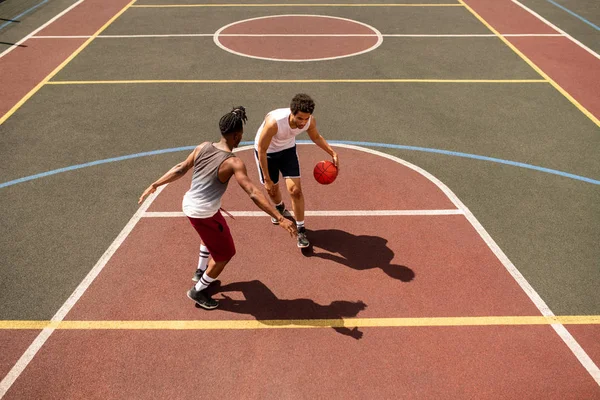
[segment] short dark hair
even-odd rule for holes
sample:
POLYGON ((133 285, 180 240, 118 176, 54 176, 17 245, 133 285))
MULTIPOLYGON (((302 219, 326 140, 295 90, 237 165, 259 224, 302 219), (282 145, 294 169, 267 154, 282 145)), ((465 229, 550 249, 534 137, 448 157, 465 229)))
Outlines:
POLYGON ((295 115, 299 112, 303 112, 311 114, 314 112, 315 104, 309 95, 302 93, 295 95, 291 102, 290 107, 292 114, 295 115))
POLYGON ((246 112, 244 106, 233 107, 232 111, 222 116, 219 122, 220 131, 222 135, 226 135, 231 133, 235 133, 243 131, 243 125, 247 120, 246 112))

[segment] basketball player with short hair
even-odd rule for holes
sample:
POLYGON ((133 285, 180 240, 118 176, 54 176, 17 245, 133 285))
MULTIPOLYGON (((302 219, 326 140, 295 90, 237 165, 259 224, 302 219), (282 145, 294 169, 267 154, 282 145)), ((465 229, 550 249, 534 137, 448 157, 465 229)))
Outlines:
POLYGON ((274 208, 255 185, 250 181, 244 162, 233 154, 233 149, 239 146, 243 133, 243 125, 247 119, 244 107, 238 106, 220 119, 219 125, 222 137, 218 143, 204 142, 196 147, 186 160, 176 165, 144 191, 138 202, 140 203, 160 186, 178 179, 185 175, 189 169, 193 169, 191 186, 184 196, 182 204, 183 211, 200 236, 202 242, 199 266, 207 266, 202 253, 209 253, 212 257, 205 271, 201 272, 197 283, 186 294, 201 307, 207 309, 212 309, 218 307, 218 302, 202 292, 216 279, 236 252, 230 230, 220 211, 221 199, 227 188, 229 179, 234 176, 239 184, 257 206, 268 214, 293 237, 297 232, 292 222, 284 218, 278 210, 274 208))
MULTIPOLYGON (((339 170, 339 160, 337 154, 320 134, 317 128, 316 121, 313 115, 315 104, 308 94, 297 94, 292 100, 289 108, 282 108, 274 110, 268 113, 258 130, 255 139, 255 154, 260 180, 280 213, 285 217, 292 216, 285 207, 279 187, 279 179, 280 173, 285 180, 287 190, 290 196, 298 230, 297 246, 304 249, 310 245, 306 235, 304 223, 304 197, 302 192, 299 162, 297 154, 295 137, 305 131, 312 141, 331 156, 335 165, 339 170)), ((273 225, 279 223, 276 219, 272 218, 273 225)))

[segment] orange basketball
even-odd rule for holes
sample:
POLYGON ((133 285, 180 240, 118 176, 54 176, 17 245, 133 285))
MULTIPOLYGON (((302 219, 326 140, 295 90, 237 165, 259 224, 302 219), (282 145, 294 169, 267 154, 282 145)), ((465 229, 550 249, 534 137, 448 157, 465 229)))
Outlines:
POLYGON ((316 164, 313 172, 315 180, 318 182, 325 185, 330 184, 336 179, 338 171, 334 164, 329 161, 321 161, 316 164))

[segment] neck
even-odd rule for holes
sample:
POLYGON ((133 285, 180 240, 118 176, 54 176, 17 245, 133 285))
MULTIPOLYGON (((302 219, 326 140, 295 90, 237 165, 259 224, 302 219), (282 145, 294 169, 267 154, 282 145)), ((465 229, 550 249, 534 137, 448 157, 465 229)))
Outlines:
POLYGON ((220 141, 214 145, 218 148, 225 151, 232 152, 233 148, 234 148, 233 143, 229 143, 231 142, 227 139, 228 138, 222 137, 220 141))

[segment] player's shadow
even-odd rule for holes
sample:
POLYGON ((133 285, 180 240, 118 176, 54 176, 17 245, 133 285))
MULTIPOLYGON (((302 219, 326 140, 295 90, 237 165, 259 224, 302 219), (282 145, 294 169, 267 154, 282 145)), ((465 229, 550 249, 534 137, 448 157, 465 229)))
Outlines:
POLYGON ((319 230, 307 230, 307 236, 312 245, 302 251, 306 257, 317 257, 333 261, 347 266, 356 270, 363 270, 379 268, 389 276, 404 282, 411 282, 415 277, 415 272, 407 266, 391 264, 395 254, 387 245, 388 240, 379 236, 356 235, 340 230, 333 229, 319 230), (328 251, 320 253, 319 249, 328 251))
MULTIPOLYGON (((258 280, 242 282, 236 282, 221 286, 220 281, 216 281, 207 289, 207 293, 219 301, 219 309, 237 313, 251 315, 263 324, 282 326, 299 323, 305 323, 309 320, 334 320, 332 321, 321 321, 327 326, 331 326, 337 332, 352 337, 357 340, 361 338, 363 334, 357 327, 351 328, 341 326, 344 318, 356 317, 358 313, 366 308, 366 304, 360 300, 355 302, 340 300, 334 301, 327 305, 321 305, 310 299, 303 298, 297 299, 279 299, 265 284, 258 280), (246 300, 236 300, 226 294, 228 292, 241 292, 246 300), (305 320, 303 321, 291 321, 293 320, 305 320)), ((309 321, 310 326, 325 326, 315 322, 309 321)))

